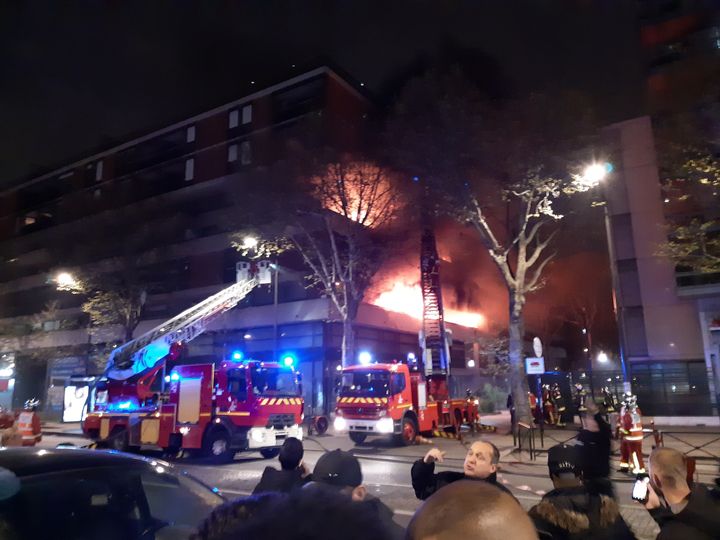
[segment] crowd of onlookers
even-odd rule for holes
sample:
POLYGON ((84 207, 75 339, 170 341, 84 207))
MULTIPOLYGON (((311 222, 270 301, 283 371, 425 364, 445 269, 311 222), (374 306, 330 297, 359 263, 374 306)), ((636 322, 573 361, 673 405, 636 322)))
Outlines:
MULTIPOLYGON (((303 462, 303 445, 298 439, 286 439, 279 456, 280 470, 267 466, 252 496, 227 503, 215 510, 201 526, 194 540, 343 539, 387 540, 404 538, 412 540, 479 539, 517 540, 534 539, 634 539, 635 535, 624 520, 610 480, 610 429, 600 414, 595 414, 582 428, 575 445, 558 445, 548 450, 548 472, 554 488, 542 497, 541 501, 526 512, 507 488, 497 481, 497 469, 500 457, 498 449, 488 441, 476 441, 468 448, 462 472, 449 471, 435 472, 435 464, 443 462, 444 452, 434 447, 412 465, 411 480, 416 496, 424 502, 415 513, 406 530, 393 520, 393 511, 369 493, 364 485, 360 462, 351 453, 335 450, 322 455, 311 473, 303 462)), ((678 450, 659 448, 651 452, 646 501, 642 502, 659 525, 659 540, 691 540, 720 539, 720 489, 688 483, 685 458, 678 450)))

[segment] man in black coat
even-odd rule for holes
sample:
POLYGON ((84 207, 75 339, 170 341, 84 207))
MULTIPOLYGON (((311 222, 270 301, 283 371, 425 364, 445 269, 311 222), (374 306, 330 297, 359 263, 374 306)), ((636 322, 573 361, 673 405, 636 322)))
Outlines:
POLYGON ((304 449, 301 441, 296 438, 288 437, 284 442, 279 455, 279 459, 281 466, 281 471, 271 467, 266 467, 259 482, 253 491, 253 494, 268 492, 288 492, 303 485, 311 480, 308 470, 302 462, 304 454, 304 449))
POLYGON ((654 449, 650 456, 648 499, 645 506, 661 528, 657 540, 703 540, 720 538, 720 492, 700 484, 690 487, 687 480, 687 466, 685 458, 679 451, 669 448, 663 447, 654 449))
POLYGON ((622 518, 617 502, 610 496, 590 492, 582 483, 580 457, 576 446, 556 445, 548 450, 548 468, 554 489, 542 497, 540 503, 531 508, 528 514, 535 524, 540 538, 555 540, 634 540, 635 536, 622 518))
POLYGON ((588 413, 582 417, 582 427, 577 437, 577 444, 581 466, 583 480, 589 491, 614 497, 614 490, 610 478, 610 461, 612 430, 593 400, 589 400, 587 404, 588 413))
POLYGON ((463 467, 463 472, 447 471, 435 473, 435 462, 443 463, 445 453, 436 448, 429 450, 423 459, 417 460, 413 465, 411 471, 412 484, 417 498, 423 500, 427 499, 436 491, 446 485, 462 479, 485 481, 496 486, 502 490, 511 493, 502 485, 497 482, 496 472, 500 457, 499 451, 495 445, 486 441, 477 441, 472 443, 466 455, 463 467))

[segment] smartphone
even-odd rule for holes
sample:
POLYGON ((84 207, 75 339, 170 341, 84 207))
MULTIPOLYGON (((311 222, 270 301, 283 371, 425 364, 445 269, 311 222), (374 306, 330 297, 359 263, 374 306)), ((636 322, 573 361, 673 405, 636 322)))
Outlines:
POLYGON ((636 481, 633 487, 632 494, 632 499, 641 503, 646 503, 648 499, 649 493, 648 485, 650 480, 646 475, 645 477, 639 477, 636 481))

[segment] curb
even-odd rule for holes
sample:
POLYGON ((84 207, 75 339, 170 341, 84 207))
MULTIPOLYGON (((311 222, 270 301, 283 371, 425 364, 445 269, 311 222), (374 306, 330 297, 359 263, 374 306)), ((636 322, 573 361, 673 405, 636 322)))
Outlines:
POLYGON ((72 433, 57 431, 47 431, 43 430, 42 433, 44 435, 59 436, 64 437, 77 438, 81 438, 86 439, 85 435, 81 433, 72 433))

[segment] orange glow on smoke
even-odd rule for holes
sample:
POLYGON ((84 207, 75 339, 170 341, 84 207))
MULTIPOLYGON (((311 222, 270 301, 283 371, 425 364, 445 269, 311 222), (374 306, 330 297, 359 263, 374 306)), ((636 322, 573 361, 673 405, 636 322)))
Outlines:
MULTIPOLYGON (((371 303, 386 310, 405 314, 422 321, 423 309, 422 291, 419 284, 395 281, 391 288, 380 293, 371 303)), ((445 308, 445 321, 470 328, 477 328, 486 325, 486 317, 480 313, 445 308)))

